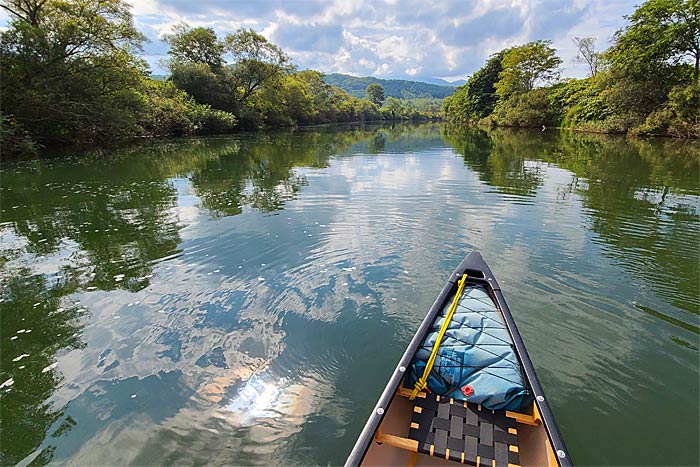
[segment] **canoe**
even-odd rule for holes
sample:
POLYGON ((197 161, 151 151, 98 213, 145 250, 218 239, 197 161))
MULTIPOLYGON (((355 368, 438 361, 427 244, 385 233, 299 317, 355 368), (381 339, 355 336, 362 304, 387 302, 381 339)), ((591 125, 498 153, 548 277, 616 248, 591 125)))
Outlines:
POLYGON ((534 368, 496 278, 478 252, 471 252, 453 272, 424 319, 397 365, 347 459, 345 466, 408 466, 464 464, 478 466, 571 466, 572 462, 534 368))

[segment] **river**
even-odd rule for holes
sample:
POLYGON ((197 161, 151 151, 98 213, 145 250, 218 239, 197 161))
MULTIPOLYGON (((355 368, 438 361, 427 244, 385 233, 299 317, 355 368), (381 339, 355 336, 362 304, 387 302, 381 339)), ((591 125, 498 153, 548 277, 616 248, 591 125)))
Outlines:
POLYGON ((342 464, 404 348, 451 271, 468 251, 479 249, 499 279, 576 465, 699 465, 700 143, 669 140, 630 139, 555 131, 455 130, 436 124, 322 127, 283 132, 162 141, 102 153, 14 163, 4 161, 0 177, 0 300, 1 464, 153 465, 158 464, 342 464))

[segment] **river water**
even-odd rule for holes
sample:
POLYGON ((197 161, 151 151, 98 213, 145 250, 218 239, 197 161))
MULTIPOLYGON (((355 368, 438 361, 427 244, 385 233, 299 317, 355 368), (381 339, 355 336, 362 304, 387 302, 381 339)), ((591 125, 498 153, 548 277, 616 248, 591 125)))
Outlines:
POLYGON ((4 164, 1 171, 0 274, 1 285, 0 364, 1 464, 153 465, 158 464, 342 464, 403 350, 452 269, 472 249, 480 250, 501 283, 575 464, 584 465, 699 465, 700 144, 666 140, 637 140, 573 133, 459 130, 430 124, 377 127, 334 127, 206 139, 173 140, 99 154, 4 164))

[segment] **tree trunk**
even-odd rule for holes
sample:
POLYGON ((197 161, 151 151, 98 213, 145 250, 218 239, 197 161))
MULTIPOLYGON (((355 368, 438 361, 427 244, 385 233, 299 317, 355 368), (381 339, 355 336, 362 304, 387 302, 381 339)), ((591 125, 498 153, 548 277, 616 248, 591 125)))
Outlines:
POLYGON ((694 83, 697 84, 700 76, 700 50, 695 52, 695 57, 694 78, 694 83))

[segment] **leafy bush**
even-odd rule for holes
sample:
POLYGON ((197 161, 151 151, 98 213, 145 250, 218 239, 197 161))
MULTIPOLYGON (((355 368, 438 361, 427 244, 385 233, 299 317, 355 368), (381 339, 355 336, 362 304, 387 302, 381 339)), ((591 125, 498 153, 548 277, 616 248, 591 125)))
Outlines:
POLYGON ((648 135, 665 134, 676 137, 687 138, 700 138, 700 84, 685 86, 676 86, 669 92, 667 104, 662 108, 652 113, 645 119, 644 123, 632 129, 631 133, 648 135))
POLYGON ((29 133, 10 115, 5 115, 0 113, 0 155, 3 157, 21 157, 36 156, 41 146, 34 141, 29 133))
POLYGON ((209 106, 197 105, 196 113, 199 117, 197 131, 198 134, 218 134, 229 133, 237 126, 237 119, 232 113, 210 108, 209 106))
POLYGON ((700 83, 697 82, 691 85, 674 87, 669 94, 668 109, 673 112, 675 118, 672 119, 668 129, 668 133, 675 137, 696 138, 700 138, 700 83))
POLYGON ((521 127, 539 127, 543 125, 558 125, 557 113, 550 104, 549 95, 550 90, 546 88, 540 88, 521 94, 515 94, 505 101, 499 101, 493 114, 492 118, 497 125, 521 127))
POLYGON ((237 121, 234 115, 224 111, 213 109, 208 105, 198 103, 185 92, 177 88, 172 82, 144 79, 141 87, 142 105, 138 120, 144 136, 164 136, 173 135, 178 136, 196 133, 205 134, 228 133, 235 127, 237 121))
POLYGON ((155 137, 159 136, 192 134, 196 129, 192 119, 187 116, 190 111, 196 104, 193 99, 175 86, 172 82, 143 79, 141 90, 142 104, 139 115, 139 123, 142 135, 155 137))
POLYGON ((582 122, 576 126, 576 128, 594 132, 614 134, 625 134, 638 124, 638 116, 634 114, 626 113, 620 114, 612 114, 602 120, 595 120, 582 122))
POLYGON ((601 122, 611 115, 611 111, 607 102, 600 97, 600 80, 595 77, 585 79, 565 81, 552 87, 549 98, 554 110, 558 115, 561 126, 568 127, 579 127, 589 122, 601 122))

